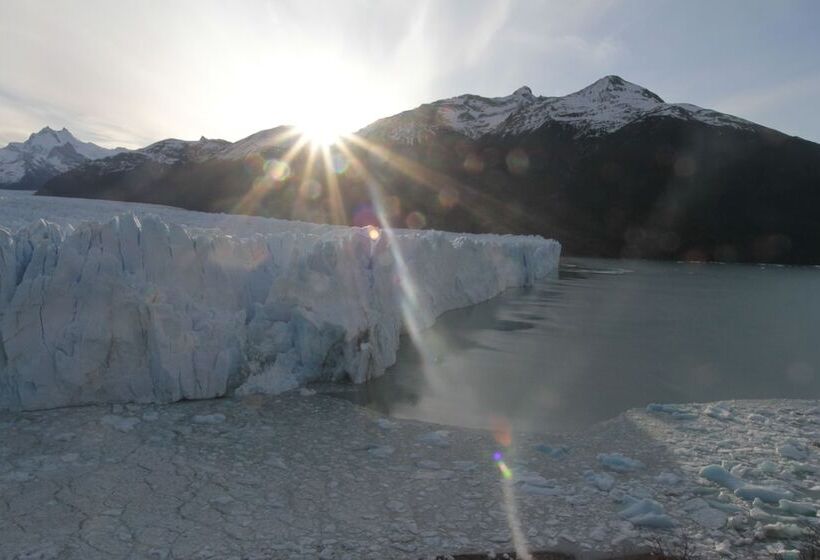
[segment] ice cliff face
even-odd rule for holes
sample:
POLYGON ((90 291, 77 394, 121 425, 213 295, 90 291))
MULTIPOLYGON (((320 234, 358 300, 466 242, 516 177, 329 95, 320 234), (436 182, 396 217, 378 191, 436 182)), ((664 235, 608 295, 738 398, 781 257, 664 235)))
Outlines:
POLYGON ((506 288, 529 283, 556 268, 561 245, 543 238, 402 231, 372 241, 365 229, 318 227, 314 233, 285 225, 257 234, 240 234, 222 229, 187 228, 154 216, 124 214, 104 222, 59 225, 42 220, 13 231, 0 229, 0 409, 37 409, 97 402, 158 402, 215 397, 230 393, 275 392, 293 388, 312 380, 349 378, 357 383, 381 374, 394 360, 407 316, 419 327, 428 327, 441 312, 486 300, 506 288))

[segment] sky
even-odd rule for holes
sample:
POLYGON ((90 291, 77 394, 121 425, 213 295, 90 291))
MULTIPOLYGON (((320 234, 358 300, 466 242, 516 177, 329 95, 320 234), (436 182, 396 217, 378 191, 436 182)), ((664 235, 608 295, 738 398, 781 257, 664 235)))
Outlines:
POLYGON ((501 97, 526 84, 538 95, 564 95, 580 89, 605 75, 615 74, 652 90, 668 102, 686 102, 732 114, 820 143, 820 2, 813 0, 571 0, 420 0, 372 1, 356 0, 136 1, 0 0, 0 145, 23 140, 41 127, 68 128, 79 138, 107 146, 140 147, 164 138, 222 138, 233 141, 263 129, 288 124, 335 133, 352 132, 375 120, 427 102, 464 93, 501 97))

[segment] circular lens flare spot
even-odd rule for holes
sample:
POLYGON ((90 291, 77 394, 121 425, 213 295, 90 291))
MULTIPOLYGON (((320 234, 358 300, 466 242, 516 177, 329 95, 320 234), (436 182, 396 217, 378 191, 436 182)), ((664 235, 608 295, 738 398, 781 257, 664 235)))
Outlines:
POLYGON ((530 164, 529 156, 522 148, 515 148, 508 153, 506 157, 506 164, 509 172, 515 175, 523 175, 528 171, 530 164))
POLYGON ((339 175, 344 174, 348 170, 349 166, 349 162, 347 158, 340 152, 337 151, 332 154, 331 161, 332 166, 335 173, 339 175))
POLYGON ((418 211, 414 211, 409 213, 406 217, 405 222, 408 228, 413 229, 422 229, 426 226, 427 222, 425 215, 418 211))
POLYGON ((371 240, 376 241, 381 237, 381 233, 378 228, 371 226, 369 227, 368 228, 368 236, 369 236, 371 240))
POLYGON ((324 190, 323 185, 319 182, 313 179, 308 181, 305 187, 305 195, 311 200, 318 200, 322 195, 324 190))
POLYGON ((275 181, 282 182, 288 179, 291 175, 291 170, 289 164, 285 161, 274 159, 266 162, 265 168, 270 177, 275 181))
POLYGON ((444 208, 448 209, 454 207, 458 203, 459 197, 458 192, 454 188, 450 187, 444 187, 439 193, 437 198, 440 205, 444 208))
POLYGON ((469 173, 476 174, 483 172, 484 168, 484 162, 482 158, 478 155, 474 153, 469 153, 465 158, 463 165, 464 169, 469 173))

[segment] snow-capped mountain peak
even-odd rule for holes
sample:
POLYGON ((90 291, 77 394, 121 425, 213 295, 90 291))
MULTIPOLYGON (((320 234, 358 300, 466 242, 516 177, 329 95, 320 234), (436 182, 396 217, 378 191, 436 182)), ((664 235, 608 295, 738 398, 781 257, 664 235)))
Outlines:
POLYGON ((67 143, 78 142, 77 140, 66 128, 56 131, 48 126, 39 131, 30 135, 26 143, 32 147, 44 149, 49 149, 55 146, 62 145, 67 143))
POLYGON ((654 104, 665 103, 658 95, 643 87, 627 81, 620 77, 615 75, 608 75, 598 80, 592 84, 566 97, 582 98, 597 102, 629 101, 633 102, 638 101, 644 103, 654 104))
POLYGON ((69 170, 87 161, 108 157, 124 151, 122 148, 112 149, 104 148, 93 143, 80 141, 66 128, 55 130, 47 126, 36 132, 31 134, 26 141, 9 143, 5 148, 0 149, 0 188, 37 188, 48 179, 58 174, 69 170))
POLYGON ((669 104, 652 91, 615 75, 608 75, 577 91, 564 96, 554 97, 535 96, 529 86, 521 86, 509 96, 490 98, 467 94, 423 105, 416 109, 377 121, 359 132, 362 136, 407 144, 417 144, 432 135, 454 132, 475 140, 486 135, 505 136, 528 133, 551 123, 574 129, 576 137, 595 136, 611 133, 628 124, 644 118, 667 117, 697 121, 713 126, 731 126, 737 128, 747 128, 755 125, 739 118, 687 104, 669 104))

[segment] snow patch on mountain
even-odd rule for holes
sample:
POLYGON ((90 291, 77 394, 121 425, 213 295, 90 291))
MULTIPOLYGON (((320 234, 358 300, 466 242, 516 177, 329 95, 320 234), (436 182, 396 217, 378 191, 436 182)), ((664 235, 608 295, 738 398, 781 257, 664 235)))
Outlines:
POLYGON ((512 114, 536 101, 529 87, 523 86, 507 97, 487 98, 470 94, 466 94, 424 105, 416 109, 377 121, 359 132, 362 136, 375 139, 396 141, 408 144, 417 144, 440 132, 448 130, 457 132, 472 139, 476 139, 495 130, 512 114))
POLYGON ((59 199, 27 197, 44 218, 20 227, 12 206, 0 205, 0 248, 0 409, 38 409, 98 402, 159 402, 216 397, 228 393, 278 392, 318 380, 350 379, 358 383, 379 375, 395 361, 401 331, 408 319, 418 328, 429 327, 442 312, 486 300, 509 287, 526 285, 556 269, 561 245, 538 237, 456 234, 431 231, 398 230, 373 242, 365 229, 300 224, 257 217, 252 228, 247 218, 165 209, 161 218, 137 206, 137 213, 113 214, 130 206, 86 201, 100 211, 93 222, 81 222, 58 210, 55 222, 48 219, 48 207, 59 207, 59 199))
POLYGON ((242 160, 254 154, 283 154, 301 139, 292 127, 284 126, 258 132, 234 143, 220 139, 210 139, 203 137, 195 141, 175 139, 165 139, 140 149, 101 160, 87 162, 83 169, 93 170, 99 173, 111 173, 126 172, 146 164, 152 163, 165 166, 171 166, 192 163, 200 163, 211 160, 242 160))

